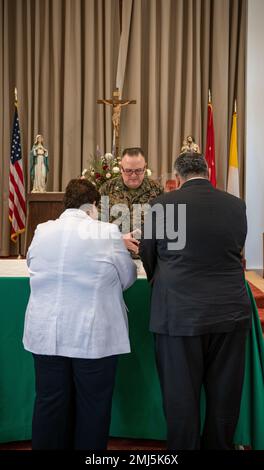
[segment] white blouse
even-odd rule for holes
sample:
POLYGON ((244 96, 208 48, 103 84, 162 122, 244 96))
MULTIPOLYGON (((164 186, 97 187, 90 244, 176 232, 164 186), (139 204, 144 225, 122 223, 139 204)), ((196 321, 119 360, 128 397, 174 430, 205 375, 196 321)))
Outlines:
POLYGON ((136 281, 136 267, 127 250, 116 225, 93 220, 84 211, 77 209, 68 209, 56 220, 38 225, 27 255, 27 261, 30 274, 30 284, 31 292, 26 314, 23 341, 25 349, 37 354, 56 355, 79 358, 97 358, 130 352, 126 308, 123 298, 123 291, 136 281))

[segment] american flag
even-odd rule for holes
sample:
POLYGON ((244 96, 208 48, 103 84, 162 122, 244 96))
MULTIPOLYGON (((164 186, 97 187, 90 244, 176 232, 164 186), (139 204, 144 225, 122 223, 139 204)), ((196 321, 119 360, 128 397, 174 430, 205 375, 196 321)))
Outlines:
POLYGON ((20 139, 20 134, 18 113, 17 106, 15 106, 11 146, 10 164, 9 185, 9 217, 11 224, 11 241, 16 242, 19 234, 25 232, 26 212, 25 192, 22 159, 22 155, 20 139))

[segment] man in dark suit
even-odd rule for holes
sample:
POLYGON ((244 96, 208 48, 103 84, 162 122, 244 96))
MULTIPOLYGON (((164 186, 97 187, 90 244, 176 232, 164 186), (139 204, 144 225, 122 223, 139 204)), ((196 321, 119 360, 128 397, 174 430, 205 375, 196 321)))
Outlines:
POLYGON ((150 330, 155 334, 156 359, 163 398, 163 403, 167 424, 169 449, 231 449, 239 413, 245 361, 245 342, 251 321, 251 306, 246 292, 241 255, 247 233, 246 209, 243 201, 225 192, 215 189, 208 180, 208 168, 203 155, 195 153, 179 154, 175 164, 177 190, 158 197, 153 202, 145 223, 144 236, 141 241, 140 252, 147 276, 152 285, 150 330), (203 383, 206 395, 206 416, 202 437, 200 437, 200 396, 203 383))

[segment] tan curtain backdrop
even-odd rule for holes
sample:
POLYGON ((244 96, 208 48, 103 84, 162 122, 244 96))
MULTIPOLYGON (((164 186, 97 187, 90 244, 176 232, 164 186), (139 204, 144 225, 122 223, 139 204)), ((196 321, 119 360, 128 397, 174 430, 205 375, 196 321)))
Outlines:
POLYGON ((0 201, 0 256, 6 256, 18 249, 9 241, 8 202, 8 185, 11 131, 14 108, 14 86, 18 88, 19 112, 27 192, 30 190, 28 155, 36 133, 43 133, 49 153, 50 170, 48 184, 48 191, 64 190, 69 179, 79 175, 88 162, 89 155, 95 152, 97 144, 104 151, 112 151, 111 106, 96 105, 96 98, 110 97, 116 82, 123 85, 122 98, 137 99, 137 104, 123 108, 121 118, 121 147, 140 145, 144 148, 155 177, 171 173, 174 160, 186 135, 191 133, 204 152, 206 139, 208 87, 210 86, 213 100, 216 148, 217 181, 220 188, 226 188, 227 167, 233 102, 237 98, 241 190, 243 190, 244 136, 244 93, 246 18, 247 0, 122 0, 122 37, 120 33, 120 0, 0 0, 0 144, 1 148, 0 201))
POLYGON ((0 89, 1 176, 0 182, 1 200, 0 255, 5 256, 16 252, 17 248, 9 241, 10 225, 8 219, 8 186, 11 131, 14 107, 14 86, 18 88, 18 106, 21 130, 24 167, 28 191, 30 190, 29 167, 29 152, 36 134, 40 133, 44 135, 45 145, 48 149, 50 170, 48 180, 48 191, 64 190, 67 183, 71 178, 79 176, 86 165, 90 155, 95 153, 97 144, 104 151, 111 151, 112 142, 111 117, 111 108, 96 104, 98 98, 111 97, 115 83, 120 33, 119 12, 119 0, 0 0, 0 58, 1 62, 0 89))
POLYGON ((211 88, 214 113, 217 179, 219 188, 226 188, 228 158, 232 113, 234 98, 237 97, 239 154, 240 166, 241 190, 243 195, 244 129, 245 114, 244 103, 246 17, 247 2, 242 0, 133 0, 132 9, 123 2, 123 17, 131 15, 123 96, 137 99, 137 104, 128 110, 123 111, 121 122, 121 138, 122 146, 141 144, 147 153, 149 165, 156 176, 165 175, 172 170, 173 163, 181 147, 183 140, 188 134, 192 134, 204 153, 206 144, 208 89, 211 88))

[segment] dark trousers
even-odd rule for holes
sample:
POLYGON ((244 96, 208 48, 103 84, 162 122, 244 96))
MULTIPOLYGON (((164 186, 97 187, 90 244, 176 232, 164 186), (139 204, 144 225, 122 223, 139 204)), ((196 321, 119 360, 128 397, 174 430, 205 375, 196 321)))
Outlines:
POLYGON ((230 333, 214 334, 208 334, 190 337, 173 337, 157 334, 155 338, 157 366, 162 390, 164 411, 167 423, 167 430, 168 448, 178 450, 201 449, 231 449, 233 445, 233 438, 239 415, 245 363, 245 341, 248 330, 238 330, 230 333), (206 397, 206 414, 203 432, 200 439, 200 399, 202 383, 204 385, 206 397))
POLYGON ((35 367, 36 387, 36 397, 34 409, 32 429, 32 449, 106 449, 110 425, 112 397, 118 356, 113 356, 97 359, 76 359, 58 356, 37 355, 33 354, 35 367))

